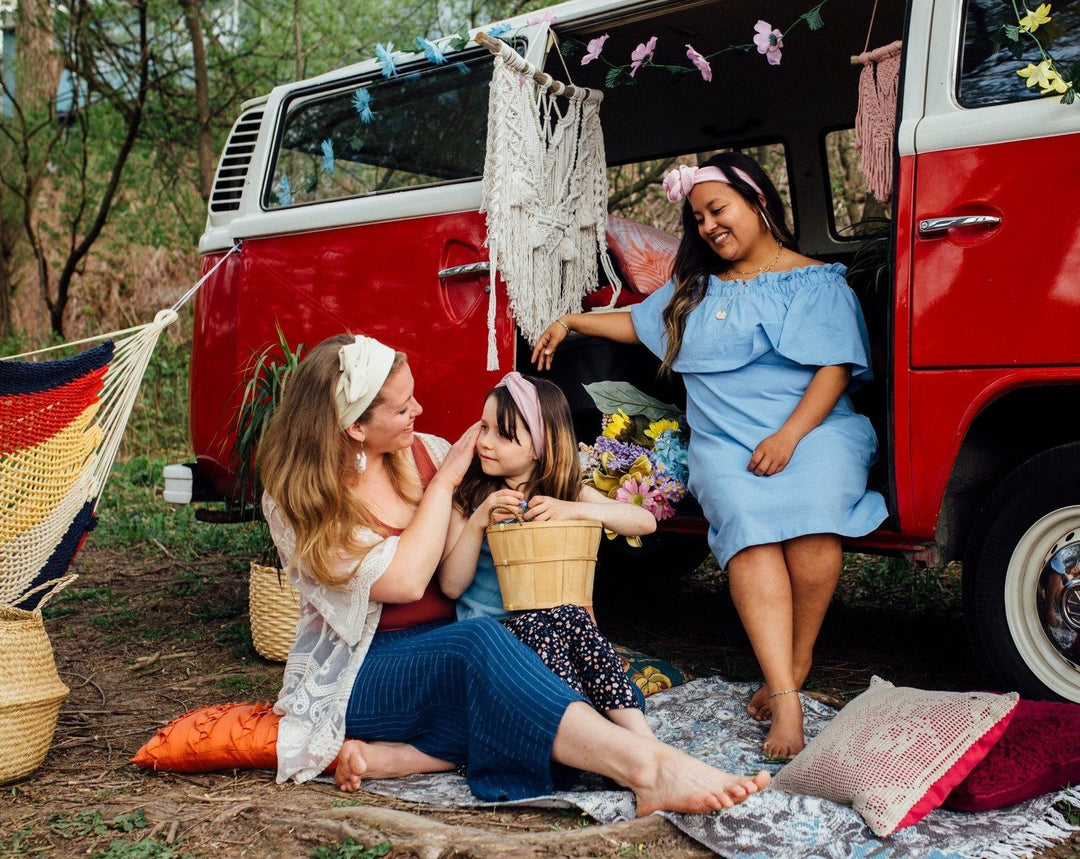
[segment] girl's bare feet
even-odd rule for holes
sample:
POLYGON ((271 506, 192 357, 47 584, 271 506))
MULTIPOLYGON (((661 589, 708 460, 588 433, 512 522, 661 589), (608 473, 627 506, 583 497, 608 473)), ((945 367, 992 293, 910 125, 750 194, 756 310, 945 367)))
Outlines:
POLYGON ((452 771, 456 768, 456 764, 427 755, 409 744, 397 742, 365 742, 360 740, 346 739, 339 752, 335 780, 341 790, 354 793, 359 787, 362 777, 370 779, 396 778, 419 773, 452 771))
POLYGON ((636 810, 639 818, 655 811, 666 811, 686 813, 705 813, 731 807, 744 801, 752 794, 765 788, 771 779, 765 770, 753 776, 738 776, 724 772, 672 747, 660 745, 653 757, 653 765, 630 785, 636 795, 636 810))
POLYGON ((803 712, 798 692, 794 690, 784 690, 769 697, 771 708, 771 726, 763 746, 764 754, 774 758, 790 758, 801 752, 805 745, 803 726, 803 712))

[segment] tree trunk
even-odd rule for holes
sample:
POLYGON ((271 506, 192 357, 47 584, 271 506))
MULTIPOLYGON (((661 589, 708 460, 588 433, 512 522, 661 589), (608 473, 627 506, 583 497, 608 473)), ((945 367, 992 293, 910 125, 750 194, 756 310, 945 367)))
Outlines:
POLYGON ((192 48, 192 62, 195 86, 195 96, 197 120, 197 151, 199 178, 199 192, 204 202, 208 202, 212 189, 214 174, 214 151, 210 111, 209 82, 206 48, 201 19, 201 7, 198 0, 181 0, 188 32, 192 48))

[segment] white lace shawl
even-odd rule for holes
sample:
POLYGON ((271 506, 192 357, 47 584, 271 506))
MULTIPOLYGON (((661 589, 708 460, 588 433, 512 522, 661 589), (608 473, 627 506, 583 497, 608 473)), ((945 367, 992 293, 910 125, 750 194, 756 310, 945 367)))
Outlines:
MULTIPOLYGON (((270 496, 264 494, 262 507, 283 566, 302 597, 296 638, 284 670, 283 685, 274 709, 281 715, 277 742, 278 784, 291 778, 301 783, 321 774, 336 757, 345 737, 345 710, 357 674, 370 645, 381 615, 382 604, 369 599, 370 588, 392 562, 398 543, 398 537, 384 538, 369 528, 357 529, 356 538, 364 545, 373 547, 358 561, 355 556, 341 552, 332 572, 337 576, 350 575, 342 586, 328 586, 317 581, 304 568, 288 564, 295 547, 295 533, 270 496)), ((438 466, 444 459, 450 443, 438 437, 417 433, 438 466)))

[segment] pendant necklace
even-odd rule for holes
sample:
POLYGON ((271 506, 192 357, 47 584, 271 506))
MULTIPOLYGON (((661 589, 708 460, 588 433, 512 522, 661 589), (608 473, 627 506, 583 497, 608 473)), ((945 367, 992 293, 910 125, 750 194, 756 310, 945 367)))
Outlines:
POLYGON ((771 260, 761 266, 755 271, 751 273, 743 272, 733 267, 728 271, 740 276, 739 281, 740 285, 731 295, 720 310, 716 314, 716 319, 723 320, 727 318, 728 311, 735 299, 750 282, 771 269, 779 259, 783 250, 783 245, 777 241, 777 249, 771 260))

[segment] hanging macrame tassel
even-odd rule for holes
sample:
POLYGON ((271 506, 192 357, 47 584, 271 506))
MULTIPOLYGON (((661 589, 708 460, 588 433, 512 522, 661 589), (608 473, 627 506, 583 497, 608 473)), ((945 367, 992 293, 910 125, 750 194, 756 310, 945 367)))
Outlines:
POLYGON ((858 110, 856 118, 855 148, 860 158, 860 167, 870 193, 882 203, 888 203, 892 193, 893 171, 893 145, 897 102, 901 47, 900 41, 853 57, 852 61, 864 65, 860 74, 858 110))

